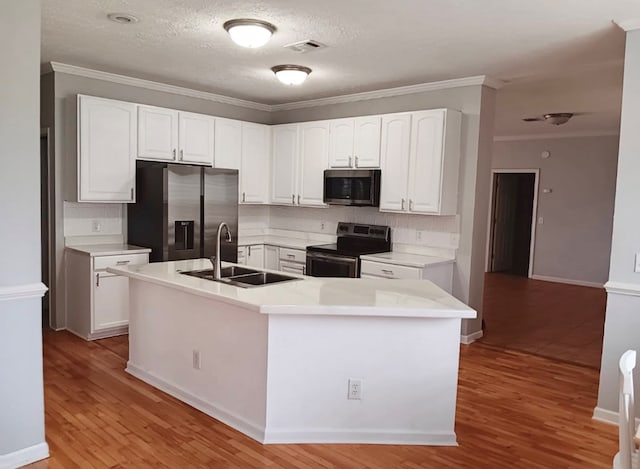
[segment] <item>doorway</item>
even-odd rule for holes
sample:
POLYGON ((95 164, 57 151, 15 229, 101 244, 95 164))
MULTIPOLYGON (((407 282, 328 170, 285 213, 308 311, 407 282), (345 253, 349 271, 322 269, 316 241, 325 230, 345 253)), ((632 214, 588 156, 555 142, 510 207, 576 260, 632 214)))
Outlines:
POLYGON ((527 277, 531 277, 533 272, 533 262, 536 212, 537 206, 538 170, 493 170, 492 187, 492 200, 490 220, 490 239, 487 271, 527 277))
POLYGON ((51 186, 50 181, 50 176, 52 173, 50 170, 49 129, 41 129, 40 146, 40 181, 41 189, 40 193, 41 211, 41 280, 48 288, 42 299, 42 328, 51 328, 51 293, 50 253, 52 252, 50 248, 52 239, 50 221, 50 190, 51 186))

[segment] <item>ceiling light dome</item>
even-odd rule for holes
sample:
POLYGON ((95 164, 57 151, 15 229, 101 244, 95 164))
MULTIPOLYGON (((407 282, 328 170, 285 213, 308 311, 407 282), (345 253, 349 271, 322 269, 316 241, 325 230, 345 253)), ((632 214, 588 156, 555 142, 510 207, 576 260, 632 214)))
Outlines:
POLYGON ((224 23, 223 27, 229 34, 233 42, 241 46, 249 48, 257 48, 261 47, 267 43, 276 29, 272 24, 264 21, 252 19, 233 19, 224 23))
POLYGON ((287 85, 299 85, 303 83, 312 70, 307 67, 296 65, 279 65, 272 67, 272 70, 280 82, 287 85))

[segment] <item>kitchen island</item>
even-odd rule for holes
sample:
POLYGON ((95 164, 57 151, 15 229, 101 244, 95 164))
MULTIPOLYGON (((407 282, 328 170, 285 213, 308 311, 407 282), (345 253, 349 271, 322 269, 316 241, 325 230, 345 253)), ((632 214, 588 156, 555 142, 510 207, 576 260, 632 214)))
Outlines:
POLYGON ((415 280, 310 278, 251 288, 244 288, 185 275, 180 272, 211 268, 209 261, 202 259, 108 268, 110 272, 130 277, 129 373, 263 443, 354 443, 456 445, 454 428, 461 318, 474 318, 477 313, 430 282, 415 280))

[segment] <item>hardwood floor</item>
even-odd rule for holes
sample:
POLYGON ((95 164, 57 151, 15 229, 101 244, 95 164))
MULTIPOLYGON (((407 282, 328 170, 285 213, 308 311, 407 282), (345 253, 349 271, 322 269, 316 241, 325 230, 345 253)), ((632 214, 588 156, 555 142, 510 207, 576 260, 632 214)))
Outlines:
POLYGON ((46 332, 44 338, 46 433, 51 452, 50 460, 32 464, 32 468, 285 468, 454 468, 609 468, 617 446, 617 428, 590 420, 596 400, 598 373, 594 370, 516 352, 501 351, 478 343, 462 347, 457 416, 458 447, 389 446, 379 445, 262 445, 219 422, 130 376, 125 372, 127 336, 88 343, 66 332, 46 332))
POLYGON ((536 280, 499 273, 490 273, 485 276, 483 315, 485 323, 483 343, 511 350, 517 350, 599 369, 603 337, 606 302, 606 294, 604 289, 570 285, 536 280))

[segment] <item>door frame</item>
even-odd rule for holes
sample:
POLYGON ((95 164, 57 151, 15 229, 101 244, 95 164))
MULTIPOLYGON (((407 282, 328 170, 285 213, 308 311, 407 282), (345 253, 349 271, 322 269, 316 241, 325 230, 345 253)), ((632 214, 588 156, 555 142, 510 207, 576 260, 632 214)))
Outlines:
POLYGON ((48 190, 47 197, 48 221, 48 264, 48 298, 49 328, 55 329, 54 324, 56 324, 55 317, 55 287, 56 283, 55 274, 56 270, 55 261, 56 257, 55 228, 55 204, 53 203, 55 196, 55 189, 54 185, 55 177, 55 166, 52 160, 51 141, 52 134, 51 127, 41 127, 40 132, 40 139, 46 138, 47 144, 47 186, 48 190))
POLYGON ((533 205, 531 227, 531 238, 529 250, 529 263, 528 278, 532 278, 533 274, 534 262, 535 240, 537 223, 538 195, 539 187, 540 169, 516 169, 500 168, 491 170, 490 198, 489 199, 488 229, 486 252, 485 272, 491 272, 491 258, 494 233, 494 225, 493 221, 495 208, 495 197, 497 174, 534 174, 534 184, 533 205))

